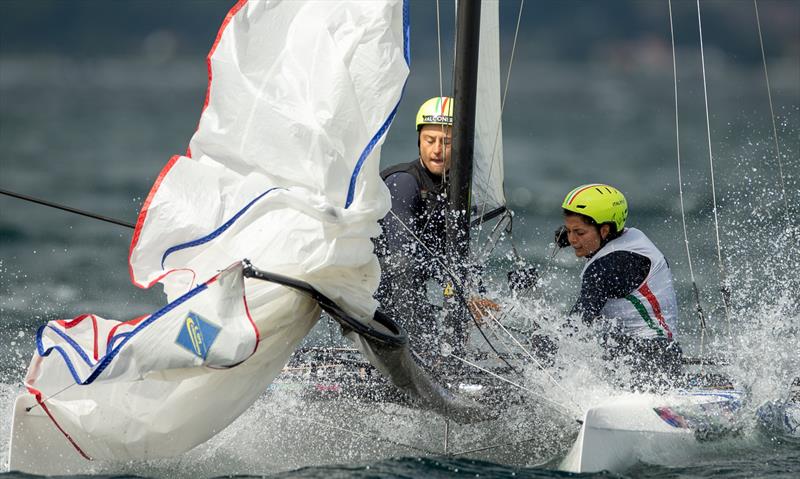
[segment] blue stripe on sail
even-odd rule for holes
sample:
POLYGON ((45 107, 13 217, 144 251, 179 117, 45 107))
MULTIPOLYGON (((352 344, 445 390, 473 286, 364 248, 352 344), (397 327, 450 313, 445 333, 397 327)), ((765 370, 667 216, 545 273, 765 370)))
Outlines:
POLYGON ((225 223, 209 234, 200 238, 184 243, 173 246, 167 249, 162 256, 161 266, 162 270, 167 257, 174 252, 203 244, 215 239, 225 231, 254 204, 263 197, 269 193, 277 189, 285 189, 278 187, 273 187, 261 194, 236 213, 236 214, 225 223))
MULTIPOLYGON (((392 122, 396 114, 403 96, 405 83, 400 98, 395 106, 376 134, 370 140, 361 154, 357 162, 350 179, 345 208, 349 208, 354 198, 356 181, 364 162, 377 144, 385 134, 392 122)), ((403 33, 404 39, 403 44, 404 58, 409 68, 411 63, 410 48, 410 29, 409 0, 403 0, 403 33)))
POLYGON ((69 355, 59 346, 54 346, 44 350, 41 339, 44 329, 48 326, 44 325, 37 330, 37 352, 40 356, 45 357, 49 355, 54 350, 58 351, 64 360, 72 376, 76 383, 80 383, 80 379, 72 363, 69 358, 69 355))
POLYGON ((124 333, 125 337, 118 346, 104 356, 100 361, 97 366, 82 384, 87 385, 93 382, 110 364, 119 353, 128 341, 130 341, 133 337, 155 321, 198 294, 208 288, 207 283, 204 283, 164 307, 152 315, 131 331, 124 333))
POLYGON ((410 66, 411 64, 410 37, 410 19, 409 0, 403 0, 403 24, 404 46, 404 55, 407 65, 410 66))
POLYGON ((71 346, 78 354, 88 366, 93 367, 94 364, 86 353, 81 346, 77 343, 68 335, 64 332, 50 325, 45 325, 46 328, 50 329, 55 332, 71 346))
MULTIPOLYGON (((207 283, 198 286, 184 295, 160 309, 132 330, 112 337, 110 344, 114 344, 119 337, 124 337, 120 344, 101 358, 92 372, 84 381, 80 378, 66 351, 58 345, 44 349, 42 342, 42 335, 46 325, 39 328, 37 332, 37 351, 40 356, 47 357, 54 349, 61 354, 73 378, 77 384, 86 385, 91 384, 110 364, 119 353, 124 345, 136 335, 155 321, 198 294, 208 288, 207 283)), ((79 346, 73 340, 56 329, 51 327, 71 345, 72 345, 90 366, 91 364, 79 346)))
POLYGON ((107 346, 107 350, 110 350, 114 348, 117 341, 128 336, 133 332, 131 331, 127 331, 127 332, 116 334, 114 335, 107 346))

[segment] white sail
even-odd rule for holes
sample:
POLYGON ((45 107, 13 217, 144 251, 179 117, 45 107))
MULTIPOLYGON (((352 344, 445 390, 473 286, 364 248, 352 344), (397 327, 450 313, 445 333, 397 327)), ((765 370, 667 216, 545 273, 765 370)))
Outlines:
POLYGON ((478 88, 476 106, 475 143, 475 155, 473 169, 472 193, 473 197, 473 216, 482 216, 505 206, 505 199, 503 187, 504 174, 503 167, 503 150, 501 112, 501 95, 499 42, 499 0, 483 0, 481 6, 478 88))
MULTIPOLYGON (((378 173, 380 147, 393 118, 408 73, 407 4, 400 0, 357 2, 330 0, 314 2, 240 0, 227 16, 209 56, 209 87, 205 107, 187 156, 174 157, 162 171, 142 209, 131 246, 130 269, 132 280, 142 288, 162 283, 173 308, 178 308, 193 289, 235 262, 248 257, 257 268, 296 277, 313 285, 356 317, 371 317, 376 305, 371 296, 378 284, 379 270, 370 239, 380 233, 377 221, 387 213, 391 201, 378 173)), ((204 442, 239 416, 266 388, 319 317, 319 307, 314 300, 274 284, 244 280, 246 306, 259 339, 255 352, 230 356, 218 365, 197 360, 166 362, 150 370, 125 371, 125 364, 114 364, 116 380, 77 382, 61 354, 35 355, 28 375, 30 392, 17 398, 9 467, 37 473, 79 472, 82 458, 118 460, 141 459, 176 455, 204 442)), ((175 331, 149 337, 146 346, 108 360, 118 362, 122 356, 134 368, 141 356, 153 354, 160 342, 175 348, 175 331)), ((199 314, 219 326, 213 306, 199 314)))

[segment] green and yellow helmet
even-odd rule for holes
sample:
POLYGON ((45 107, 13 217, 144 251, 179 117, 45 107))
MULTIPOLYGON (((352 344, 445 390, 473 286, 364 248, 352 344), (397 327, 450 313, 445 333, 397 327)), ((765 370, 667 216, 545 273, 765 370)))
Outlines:
POLYGON ((416 128, 418 132, 423 126, 427 124, 453 126, 453 99, 449 97, 434 97, 423 103, 416 116, 416 128))
POLYGON ((604 184, 589 184, 579 186, 568 193, 562 203, 562 209, 590 217, 599 225, 606 223, 615 223, 617 233, 623 230, 628 214, 627 202, 623 194, 614 187, 604 184))

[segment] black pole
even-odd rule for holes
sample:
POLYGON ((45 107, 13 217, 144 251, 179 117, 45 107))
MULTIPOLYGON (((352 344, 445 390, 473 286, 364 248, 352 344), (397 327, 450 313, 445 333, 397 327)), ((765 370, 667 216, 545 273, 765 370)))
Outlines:
MULTIPOLYGON (((466 285, 469 253, 469 233, 472 173, 473 169, 474 143, 480 25, 481 0, 462 0, 458 2, 456 47, 454 81, 454 115, 452 157, 448 177, 449 182, 448 189, 449 207, 447 223, 446 249, 453 272, 462 285, 466 285)), ((454 329, 453 346, 456 351, 460 351, 466 338, 464 331, 468 315, 461 297, 466 293, 458 285, 454 285, 457 292, 456 301, 450 301, 448 324, 454 329)))
POLYGON ((103 221, 125 227, 134 229, 135 225, 131 223, 81 210, 33 197, 17 193, 2 189, 0 189, 0 194, 2 194, 42 205, 54 208, 103 221))
POLYGON ((448 221, 447 251, 454 255, 457 263, 463 263, 469 255, 469 230, 471 190, 471 184, 473 168, 475 120, 477 89, 480 14, 481 0, 463 0, 458 3, 457 20, 458 18, 454 80, 454 116, 452 158, 449 174, 448 194, 450 210, 448 221))

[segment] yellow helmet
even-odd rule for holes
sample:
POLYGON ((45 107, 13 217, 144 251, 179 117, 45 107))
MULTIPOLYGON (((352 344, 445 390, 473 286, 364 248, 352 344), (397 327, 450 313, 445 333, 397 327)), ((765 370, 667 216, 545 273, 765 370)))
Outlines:
POLYGON ((616 224, 616 232, 622 232, 628 215, 627 203, 623 194, 614 187, 604 184, 586 184, 573 189, 566 196, 562 204, 562 209, 590 217, 599 225, 610 222, 616 224))
POLYGON ((434 97, 423 103, 416 116, 416 128, 418 132, 423 125, 431 124, 436 125, 440 125, 453 126, 453 100, 449 97, 434 97))

